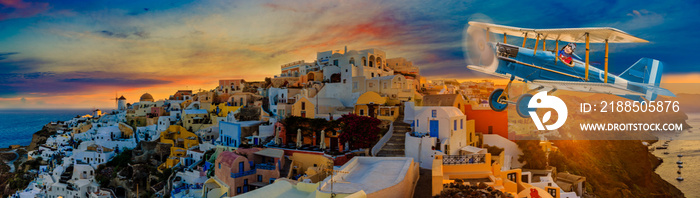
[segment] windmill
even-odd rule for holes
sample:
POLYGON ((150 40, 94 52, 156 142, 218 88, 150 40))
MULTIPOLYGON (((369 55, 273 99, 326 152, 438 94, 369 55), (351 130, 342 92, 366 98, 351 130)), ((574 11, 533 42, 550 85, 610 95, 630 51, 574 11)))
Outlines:
POLYGON ((115 97, 112 99, 110 99, 115 101, 115 106, 113 106, 117 109, 115 110, 118 110, 118 100, 119 98, 117 92, 115 92, 115 97))

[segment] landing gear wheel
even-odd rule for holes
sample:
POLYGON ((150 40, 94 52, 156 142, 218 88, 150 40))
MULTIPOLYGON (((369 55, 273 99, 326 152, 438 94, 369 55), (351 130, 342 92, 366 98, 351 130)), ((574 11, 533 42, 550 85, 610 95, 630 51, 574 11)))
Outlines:
POLYGON ((519 116, 523 118, 529 118, 531 117, 529 113, 529 111, 534 111, 534 109, 532 108, 528 108, 528 104, 531 99, 532 99, 533 95, 531 94, 526 93, 526 94, 521 95, 518 99, 516 103, 516 110, 519 116))
POLYGON ((507 99, 505 95, 503 94, 504 90, 499 88, 500 89, 496 89, 490 94, 489 99, 489 105, 492 110, 499 112, 504 110, 507 108, 508 104, 505 100, 507 99))

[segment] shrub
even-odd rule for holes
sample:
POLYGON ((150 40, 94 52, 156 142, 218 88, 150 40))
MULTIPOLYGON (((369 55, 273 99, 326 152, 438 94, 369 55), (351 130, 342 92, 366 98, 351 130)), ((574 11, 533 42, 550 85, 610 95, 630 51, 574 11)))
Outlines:
POLYGON ((380 133, 381 129, 377 126, 382 122, 378 119, 366 116, 360 116, 353 114, 347 114, 342 116, 339 120, 341 122, 340 127, 342 132, 339 136, 339 140, 342 142, 348 142, 351 149, 366 148, 372 147, 380 138, 380 133))

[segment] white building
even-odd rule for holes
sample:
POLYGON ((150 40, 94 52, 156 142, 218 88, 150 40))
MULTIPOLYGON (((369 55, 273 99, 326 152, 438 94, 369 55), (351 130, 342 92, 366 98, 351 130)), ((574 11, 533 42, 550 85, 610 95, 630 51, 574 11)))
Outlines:
POLYGON ((516 143, 508 139, 496 134, 483 134, 483 145, 496 146, 504 149, 503 153, 502 153, 504 161, 501 168, 503 171, 512 169, 521 168, 525 164, 518 162, 519 156, 523 154, 522 152, 516 143))
POLYGON ((158 119, 158 123, 156 128, 155 130, 159 132, 165 131, 171 125, 173 120, 172 117, 164 116, 160 116, 158 119))
POLYGON ((244 127, 251 127, 259 125, 262 122, 258 121, 243 121, 241 122, 219 122, 219 137, 218 141, 219 145, 234 147, 239 147, 242 143, 243 136, 242 131, 244 127))
POLYGON ((122 95, 119 99, 118 97, 118 102, 117 109, 120 111, 125 111, 127 109, 126 102, 126 98, 122 95))
POLYGON ((136 138, 140 141, 152 141, 157 140, 160 136, 160 131, 156 130, 158 129, 158 125, 147 125, 149 126, 141 127, 137 127, 136 130, 136 138))
MULTIPOLYGON (((95 143, 98 145, 115 150, 121 151, 125 149, 134 149, 137 145, 136 139, 132 135, 128 135, 123 133, 118 126, 114 125, 112 126, 102 127, 98 128, 95 137, 95 143)), ((131 128, 127 125, 126 125, 122 126, 131 128)))
POLYGON ((113 150, 109 148, 97 145, 93 142, 87 141, 89 142, 83 142, 80 144, 78 149, 74 151, 72 156, 74 164, 86 164, 91 166, 94 168, 109 161, 115 154, 113 150))
POLYGON ((318 188, 319 193, 334 193, 344 197, 364 190, 368 197, 413 197, 415 182, 417 182, 419 169, 418 164, 414 163, 413 158, 401 157, 355 157, 340 168, 339 172, 344 174, 336 174, 323 180, 318 188))
POLYGON ((428 137, 435 138, 436 141, 434 146, 440 151, 448 155, 457 155, 462 147, 469 146, 474 140, 473 130, 467 130, 470 126, 473 127, 473 121, 468 121, 463 113, 455 107, 447 106, 431 106, 413 107, 413 103, 407 102, 405 108, 405 113, 404 122, 411 124, 414 130, 414 134, 423 134, 428 137))
POLYGON ((386 56, 385 52, 377 49, 367 49, 359 51, 354 50, 348 51, 342 51, 338 50, 321 52, 317 52, 317 62, 323 71, 324 79, 331 83, 326 83, 323 89, 319 93, 320 97, 325 98, 337 98, 347 107, 354 107, 353 103, 362 92, 352 89, 355 81, 362 78, 367 79, 378 77, 394 75, 393 70, 386 66, 386 56), (346 90, 353 90, 352 92, 346 90))

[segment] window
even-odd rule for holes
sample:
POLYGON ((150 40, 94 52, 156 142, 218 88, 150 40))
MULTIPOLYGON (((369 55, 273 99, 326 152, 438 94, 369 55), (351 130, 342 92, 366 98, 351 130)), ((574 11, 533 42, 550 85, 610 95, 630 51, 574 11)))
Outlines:
POLYGON ((306 106, 304 101, 303 103, 302 101, 301 106, 301 110, 305 110, 305 106, 306 106))
POLYGON ((237 191, 236 189, 237 193, 242 193, 241 188, 242 187, 237 187, 237 191))
POLYGON ((435 118, 437 117, 437 111, 436 110, 432 110, 431 114, 432 112, 432 117, 435 118))
POLYGON ((337 60, 333 60, 333 65, 338 66, 338 60, 336 59, 337 60))
POLYGON ((456 132, 457 128, 457 120, 454 120, 453 123, 454 126, 453 127, 456 132))
POLYGON ((244 179, 244 185, 248 185, 248 179, 244 179))
POLYGON ((460 129, 463 129, 463 121, 465 120, 461 119, 460 120, 460 129))
POLYGON ((419 120, 417 118, 416 123, 416 127, 419 127, 419 120))
POLYGON ((353 89, 358 89, 358 82, 353 82, 353 89))
POLYGON ((221 163, 218 163, 218 168, 221 169, 221 163))
POLYGON ((371 77, 374 77, 376 75, 373 73, 371 73, 371 77))
POLYGON ((262 180, 263 176, 261 175, 257 175, 257 177, 258 181, 257 179, 258 182, 262 182, 262 180))
POLYGON ((364 109, 360 109, 359 113, 361 116, 364 115, 364 109))

